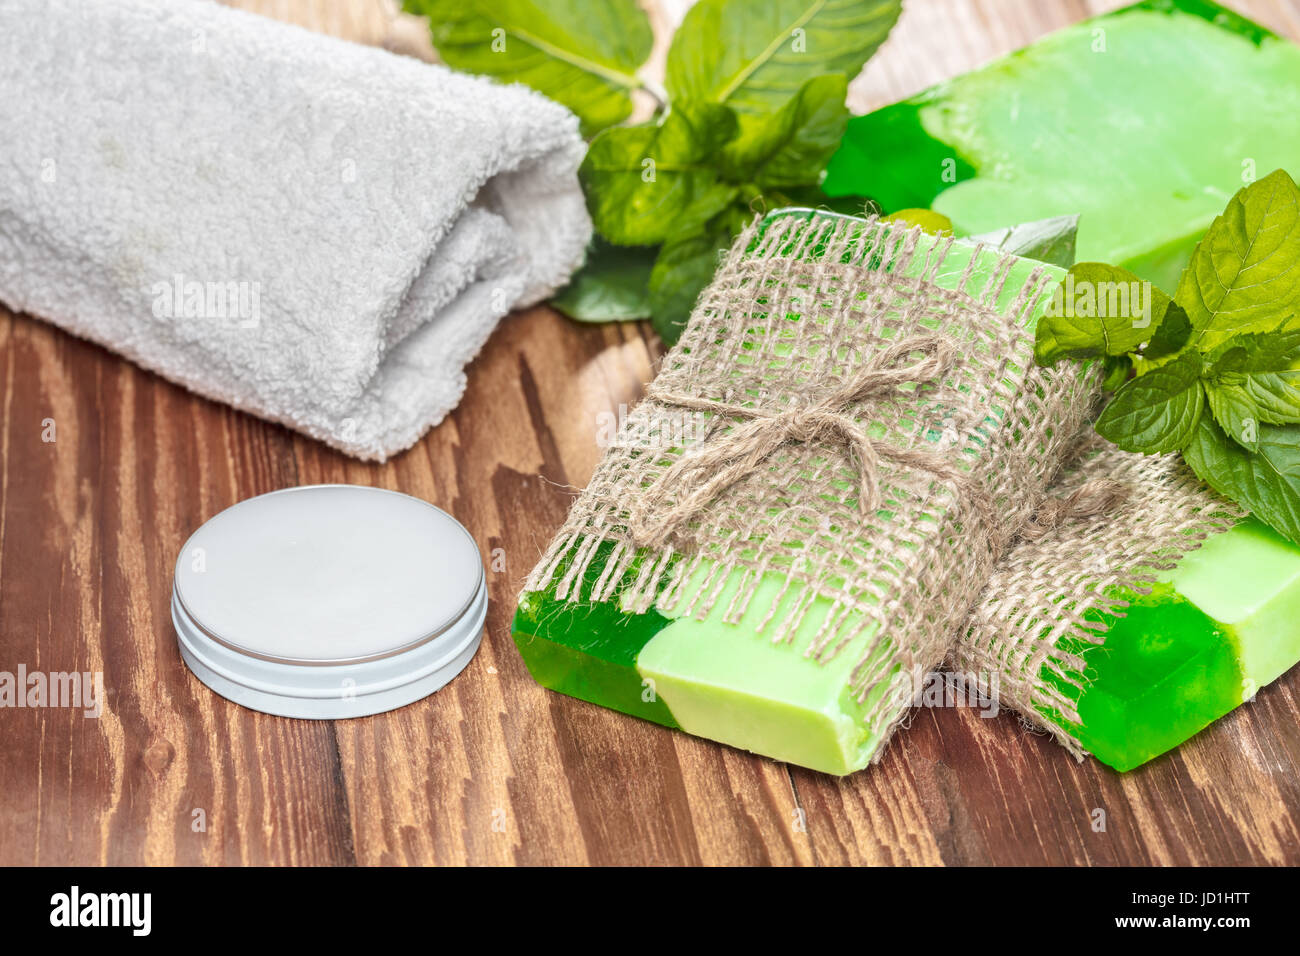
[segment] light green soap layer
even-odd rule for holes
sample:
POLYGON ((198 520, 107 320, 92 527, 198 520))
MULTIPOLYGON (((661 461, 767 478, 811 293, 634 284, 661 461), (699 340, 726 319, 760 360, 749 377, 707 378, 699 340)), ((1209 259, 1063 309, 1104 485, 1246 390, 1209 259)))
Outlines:
POLYGON ((1203 547, 1186 555, 1172 572, 1167 572, 1169 584, 1181 595, 1213 619, 1230 629, 1236 643, 1241 674, 1257 688, 1273 682, 1300 659, 1300 549, 1260 522, 1249 519, 1207 540, 1203 547))
POLYGON ((1271 37, 1258 44, 1197 17, 1136 10, 1046 37, 1028 50, 964 77, 943 99, 921 110, 921 123, 932 136, 950 144, 980 170, 980 175, 943 192, 933 205, 963 231, 978 232, 1050 215, 1079 213, 1078 258, 1127 264, 1172 292, 1189 252, 1253 168, 1261 176, 1277 168, 1296 168, 1300 158, 1300 47, 1271 37))
MULTIPOLYGON (((866 766, 880 743, 864 724, 864 707, 848 694, 849 675, 871 635, 870 631, 824 664, 803 655, 829 608, 829 601, 816 599, 789 642, 774 644, 770 637, 782 615, 790 611, 797 597, 791 588, 762 634, 757 628, 781 591, 783 578, 769 573, 761 581, 739 623, 727 624, 722 619, 741 582, 741 574, 733 571, 706 619, 680 618, 655 634, 641 650, 636 663, 641 677, 649 681, 680 727, 690 733, 820 771, 843 775, 866 766)), ((712 568, 704 563, 684 586, 686 596, 699 592, 712 568)))

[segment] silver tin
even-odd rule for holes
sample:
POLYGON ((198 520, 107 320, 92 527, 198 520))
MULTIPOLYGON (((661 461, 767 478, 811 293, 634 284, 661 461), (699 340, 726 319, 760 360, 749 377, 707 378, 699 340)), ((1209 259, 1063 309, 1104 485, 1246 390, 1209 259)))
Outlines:
POLYGON ((232 701, 262 712, 297 718, 337 719, 375 714, 411 703, 441 688, 467 665, 480 644, 488 604, 483 569, 476 542, 454 518, 424 501, 395 492, 353 485, 318 485, 286 489, 242 501, 208 520, 187 542, 177 560, 172 598, 172 615, 183 660, 203 683, 232 701))

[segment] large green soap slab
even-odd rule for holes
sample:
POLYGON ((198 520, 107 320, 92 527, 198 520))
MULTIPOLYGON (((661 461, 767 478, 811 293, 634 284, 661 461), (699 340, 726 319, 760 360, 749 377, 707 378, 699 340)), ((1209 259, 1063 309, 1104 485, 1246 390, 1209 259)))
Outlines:
MULTIPOLYGON (((870 627, 826 662, 812 659, 804 653, 830 604, 817 598, 790 640, 777 644, 759 626, 784 586, 784 575, 769 573, 761 579, 745 613, 734 624, 723 620, 732 595, 740 588, 743 572, 736 570, 722 583, 709 612, 701 619, 693 615, 631 614, 612 602, 605 604, 560 601, 539 592, 525 594, 515 615, 512 635, 532 676, 545 687, 762 755, 842 776, 868 765, 881 742, 864 720, 873 698, 857 701, 848 691, 850 673, 865 653, 875 633, 870 627)), ((1007 310, 1035 270, 1059 280, 1065 270, 1028 259, 1013 261, 997 307, 1007 310)), ((974 246, 955 242, 932 278, 939 287, 955 289, 977 253, 974 246)), ((690 608, 692 595, 718 588, 709 563, 701 563, 684 586, 679 608, 690 608)), ((971 271, 975 289, 988 280, 1002 257, 995 249, 983 248, 971 271)), ((917 247, 922 250, 939 240, 921 233, 917 247)), ((594 577, 604 562, 594 560, 587 573, 594 577)), ((1027 319, 1032 329, 1046 301, 1027 319)), ((918 255, 909 269, 920 270, 926 257, 918 255)), ((791 588, 785 606, 797 598, 791 588)), ((883 641, 876 653, 888 653, 883 641)), ((775 621, 785 608, 778 604, 775 621)))
POLYGON ((949 217, 960 236, 1056 215, 1081 214, 1077 259, 1120 264, 1172 292, 1196 242, 1251 173, 1262 176, 1279 167, 1300 173, 1300 48, 1218 5, 1200 0, 1167 0, 1139 4, 1056 32, 1018 52, 849 123, 841 149, 831 160, 823 188, 831 195, 872 195, 887 209, 929 206, 949 217))
MULTIPOLYGON (((1172 570, 1162 572, 1151 595, 1135 597, 1123 617, 1099 616, 1109 626, 1104 645, 1076 645, 1087 665, 1082 695, 1059 682, 1062 689, 1076 697, 1081 724, 1067 726, 1056 713, 1047 715, 1072 730, 1084 746, 1100 760, 1121 771, 1132 769, 1175 747, 1244 702, 1300 660, 1300 549, 1255 519, 1246 519, 1183 557, 1172 570)), ((1050 670, 1043 670, 1044 679, 1053 680, 1050 670)))

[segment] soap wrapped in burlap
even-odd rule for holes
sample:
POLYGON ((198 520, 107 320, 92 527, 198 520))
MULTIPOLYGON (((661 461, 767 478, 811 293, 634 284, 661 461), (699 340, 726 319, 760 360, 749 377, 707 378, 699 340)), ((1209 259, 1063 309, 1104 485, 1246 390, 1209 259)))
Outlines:
POLYGON ((1097 378, 1071 363, 1058 369, 1037 368, 1032 358, 1033 326, 1063 271, 889 222, 817 215, 776 217, 750 226, 734 243, 647 394, 628 417, 524 589, 555 600, 619 602, 624 611, 706 616, 732 575, 742 575, 722 619, 734 624, 747 609, 762 579, 775 574, 784 582, 758 628, 775 643, 803 637, 802 655, 824 663, 840 653, 857 655, 848 688, 880 744, 905 714, 925 674, 942 662, 1010 537, 1032 516, 1090 406, 1097 378), (821 615, 815 629, 801 626, 809 613, 821 615))
POLYGON ((995 689, 1000 703, 1017 711, 1028 723, 1047 730, 1079 759, 1086 753, 1078 738, 1078 704, 1086 678, 1080 647, 1105 643, 1108 620, 1123 614, 1131 596, 1147 595, 1159 576, 1212 535, 1228 530, 1245 515, 1241 508, 1206 487, 1177 454, 1146 456, 1125 452, 1101 439, 1089 428, 1081 436, 1068 464, 1039 511, 996 568, 963 634, 950 655, 949 668, 995 689))

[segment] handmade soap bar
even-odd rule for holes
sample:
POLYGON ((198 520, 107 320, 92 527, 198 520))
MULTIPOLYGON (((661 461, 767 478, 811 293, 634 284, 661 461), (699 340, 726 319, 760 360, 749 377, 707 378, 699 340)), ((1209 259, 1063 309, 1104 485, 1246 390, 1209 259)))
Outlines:
POLYGON ((1202 548, 1185 556, 1172 571, 1163 572, 1149 596, 1135 596, 1124 617, 1109 619, 1105 645, 1080 648, 1087 666, 1084 685, 1078 699, 1078 738, 1085 749, 1120 771, 1132 769, 1177 745, 1250 698, 1300 660, 1300 549, 1260 522, 1249 519, 1207 540, 1202 548))
POLYGON ((1078 259, 1123 265, 1171 293, 1197 241, 1241 185, 1276 168, 1300 169, 1300 47, 1207 0, 1152 0, 1056 32, 1018 52, 849 123, 842 147, 831 161, 823 188, 831 195, 872 195, 887 209, 929 206, 951 218, 959 236, 1055 215, 1079 214, 1078 259))
POLYGON ((995 686, 1002 701, 1052 732, 1075 752, 1087 752, 1123 772, 1171 749, 1245 701, 1300 660, 1300 549, 1255 519, 1238 517, 1235 508, 1203 487, 1175 455, 1143 459, 1107 445, 1064 478, 1053 494, 1068 495, 1087 481, 1111 480, 1130 490, 1127 498, 1103 517, 1079 518, 1017 546, 995 572, 967 631, 952 654, 952 668, 995 686), (1042 582, 1036 593, 1008 598, 1015 581, 1029 577, 1042 582))
MULTIPOLYGON (((521 600, 513 625, 514 639, 533 677, 544 686, 607 707, 782 760, 841 775, 867 765, 879 741, 864 720, 866 710, 848 690, 849 675, 858 658, 843 653, 824 666, 803 653, 825 608, 814 605, 790 642, 775 643, 764 639, 756 626, 784 582, 778 574, 764 576, 745 615, 735 624, 723 621, 723 613, 745 576, 730 574, 719 600, 703 620, 692 617, 671 618, 654 610, 639 614, 623 612, 609 603, 570 603, 532 592, 521 600)), ((687 600, 695 596, 713 568, 703 563, 687 585, 687 600)))
MULTIPOLYGON (((648 487, 634 472, 644 454, 679 461, 717 440, 717 417, 688 450, 639 444, 631 433, 614 445, 522 595, 512 631, 533 677, 549 688, 761 754, 841 775, 870 763, 912 700, 915 679, 937 663, 952 628, 967 612, 960 595, 989 572, 990 552, 978 529, 952 524, 954 501, 925 476, 890 477, 887 499, 873 515, 859 515, 856 462, 835 445, 806 447, 802 438, 757 461, 756 475, 723 492, 671 549, 639 548, 626 535, 626 502, 648 487), (660 581, 645 595, 643 581, 660 581)), ((979 368, 985 354, 1000 357, 942 400, 907 383, 891 404, 924 399, 918 408, 903 411, 910 434, 899 436, 875 405, 849 409, 872 441, 958 448, 972 475, 995 478, 999 532, 1026 518, 1062 447, 1085 412, 1094 382, 1076 371, 1070 379, 1030 367, 1023 349, 1062 269, 898 227, 817 216, 811 224, 764 236, 762 256, 746 256, 744 236, 699 305, 683 340, 669 357, 650 397, 683 388, 675 383, 700 363, 738 394, 765 398, 815 386, 813 396, 844 378, 837 365, 881 340, 936 329, 955 337, 979 368), (982 392, 989 402, 973 431, 950 401, 982 392), (1015 335, 993 349, 966 336, 1008 323, 1015 335), (772 373, 794 376, 795 389, 763 388, 772 373), (726 356, 707 351, 731 335, 726 356), (914 244, 911 252, 890 262, 900 244, 914 244), (847 335, 848 348, 827 337, 847 335)), ((639 406, 625 428, 637 432, 639 406)))

